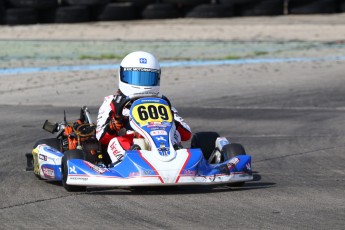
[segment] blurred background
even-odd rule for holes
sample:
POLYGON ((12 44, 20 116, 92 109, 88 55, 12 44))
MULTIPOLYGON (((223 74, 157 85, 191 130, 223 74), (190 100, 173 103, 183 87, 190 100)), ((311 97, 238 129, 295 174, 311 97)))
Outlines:
POLYGON ((73 23, 99 21, 133 20, 148 19, 196 18, 215 18, 232 17, 255 16, 288 15, 286 14, 331 14, 345 12, 345 0, 0 0, 0 24, 9 25, 18 25, 44 23, 73 23))

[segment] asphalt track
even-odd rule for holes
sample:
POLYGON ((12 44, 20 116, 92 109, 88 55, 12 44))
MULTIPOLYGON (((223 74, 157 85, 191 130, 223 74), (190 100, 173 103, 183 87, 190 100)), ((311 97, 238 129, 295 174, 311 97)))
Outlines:
MULTIPOLYGON (((44 119, 62 119, 62 112, 65 108, 69 114, 78 114, 79 107, 73 105, 77 102, 69 95, 58 95, 67 106, 52 103, 48 105, 40 105, 40 100, 36 98, 36 103, 11 103, 9 98, 21 92, 23 98, 30 98, 32 90, 44 92, 45 85, 34 88, 22 88, 8 92, 1 92, 2 99, 0 106, 0 146, 0 181, 0 229, 96 229, 264 229, 343 229, 345 225, 345 172, 344 168, 345 156, 345 94, 344 61, 321 61, 304 63, 269 63, 257 65, 251 64, 234 67, 226 66, 177 68, 166 72, 176 72, 176 76, 182 76, 187 73, 191 78, 181 79, 172 88, 166 85, 162 86, 194 132, 209 130, 217 131, 234 142, 242 143, 253 158, 254 181, 246 183, 244 187, 190 187, 140 190, 89 188, 86 193, 67 193, 59 183, 49 183, 37 179, 32 172, 26 172, 24 153, 29 152, 34 140, 50 135, 41 129, 44 119), (234 71, 235 76, 225 76, 234 71), (183 95, 186 90, 193 91, 183 95)), ((98 108, 91 100, 90 113, 95 114, 98 108)), ((99 86, 95 91, 98 95, 105 94, 99 86)))

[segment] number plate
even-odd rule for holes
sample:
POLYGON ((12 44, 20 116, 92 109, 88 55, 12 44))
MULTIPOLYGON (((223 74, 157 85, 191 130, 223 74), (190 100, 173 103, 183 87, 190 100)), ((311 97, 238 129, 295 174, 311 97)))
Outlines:
POLYGON ((168 105, 164 103, 165 101, 154 99, 150 101, 150 100, 146 99, 147 101, 146 103, 144 99, 140 99, 142 100, 136 101, 133 105, 131 109, 132 116, 136 123, 140 124, 140 126, 144 126, 150 124, 166 122, 172 122, 173 118, 171 111, 168 105))

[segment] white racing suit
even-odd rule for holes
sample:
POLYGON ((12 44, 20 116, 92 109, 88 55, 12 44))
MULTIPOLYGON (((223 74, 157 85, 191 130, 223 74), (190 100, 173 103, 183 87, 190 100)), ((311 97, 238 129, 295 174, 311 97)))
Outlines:
MULTIPOLYGON (((97 123, 96 136, 99 141, 102 145, 107 145, 107 152, 112 162, 113 163, 118 162, 124 155, 125 151, 130 149, 133 144, 134 132, 128 129, 126 135, 117 136, 117 132, 109 128, 109 123, 116 113, 115 107, 113 103, 113 99, 118 95, 109 95, 104 98, 104 101, 99 110, 97 119, 97 123)), ((181 141, 188 141, 191 137, 191 129, 178 114, 176 109, 172 107, 172 111, 174 114, 174 120, 176 127, 176 131, 174 136, 173 145, 181 143, 181 141)), ((129 110, 126 108, 124 108, 122 114, 127 118, 125 122, 124 127, 129 128, 129 120, 128 122, 129 110)))

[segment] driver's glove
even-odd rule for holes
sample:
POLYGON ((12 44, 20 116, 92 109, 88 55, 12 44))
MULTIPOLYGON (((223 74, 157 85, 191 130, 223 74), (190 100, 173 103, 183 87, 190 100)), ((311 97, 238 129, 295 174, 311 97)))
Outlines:
POLYGON ((115 117, 117 118, 121 116, 122 116, 122 111, 124 107, 124 103, 126 102, 126 97, 121 95, 118 95, 114 96, 114 97, 112 101, 112 105, 115 109, 115 117))
POLYGON ((115 117, 111 118, 110 123, 109 121, 109 126, 110 130, 117 131, 118 131, 124 127, 124 123, 125 119, 122 115, 122 117, 115 117))
POLYGON ((114 109, 115 107, 115 113, 112 111, 110 112, 109 117, 111 118, 109 122, 109 128, 111 131, 111 133, 116 132, 116 133, 123 129, 126 121, 126 117, 122 115, 123 107, 124 109, 124 104, 126 101, 126 97, 121 95, 115 95, 111 103, 111 105, 114 109))

